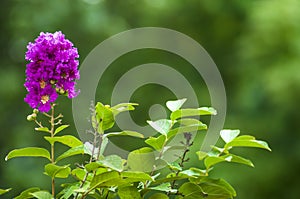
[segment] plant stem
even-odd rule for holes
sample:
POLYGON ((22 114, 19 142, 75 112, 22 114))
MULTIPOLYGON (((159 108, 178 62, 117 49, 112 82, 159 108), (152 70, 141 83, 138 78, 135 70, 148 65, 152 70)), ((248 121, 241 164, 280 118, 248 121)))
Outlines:
MULTIPOLYGON (((190 148, 193 144, 193 142, 191 142, 192 134, 190 133, 184 133, 184 137, 186 142, 185 143, 181 142, 183 143, 185 148, 184 149, 183 155, 180 157, 179 157, 181 161, 180 161, 179 165, 183 170, 184 166, 184 163, 188 161, 189 159, 190 158, 186 159, 187 152, 188 153, 190 150, 190 148)), ((176 180, 174 180, 171 185, 171 188, 172 190, 175 186, 176 180)), ((180 171, 179 169, 176 173, 176 178, 179 175, 180 171)), ((168 195, 172 194, 170 193, 172 192, 168 192, 168 195)))
MULTIPOLYGON (((55 104, 54 103, 51 107, 51 115, 50 120, 51 128, 50 132, 51 134, 51 138, 55 137, 54 136, 55 124, 54 112, 54 108, 55 104)), ((54 143, 52 144, 51 145, 51 162, 52 164, 55 163, 54 147, 54 143)), ((52 179, 51 185, 52 189, 52 196, 55 197, 55 180, 53 176, 52 179)))

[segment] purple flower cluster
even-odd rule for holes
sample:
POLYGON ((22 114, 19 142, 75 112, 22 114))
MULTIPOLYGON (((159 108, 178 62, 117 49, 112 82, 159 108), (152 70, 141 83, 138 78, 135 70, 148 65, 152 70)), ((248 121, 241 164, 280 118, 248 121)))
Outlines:
POLYGON ((77 50, 69 40, 67 40, 62 32, 59 31, 54 33, 45 33, 41 32, 39 36, 34 43, 29 43, 27 47, 28 51, 26 52, 25 59, 31 62, 27 64, 26 73, 26 81, 24 85, 27 89, 28 93, 24 100, 27 103, 33 108, 38 108, 42 112, 48 112, 51 108, 51 104, 57 99, 58 95, 66 95, 70 98, 76 97, 77 93, 75 90, 75 80, 80 78, 78 69, 79 61, 75 59, 79 57, 77 50))

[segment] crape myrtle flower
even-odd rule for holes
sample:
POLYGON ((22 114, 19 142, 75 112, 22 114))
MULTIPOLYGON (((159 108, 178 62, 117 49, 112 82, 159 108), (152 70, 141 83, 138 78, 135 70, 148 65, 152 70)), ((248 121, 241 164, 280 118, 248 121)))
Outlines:
POLYGON ((37 39, 36 38, 34 43, 28 43, 27 50, 25 57, 26 60, 31 61, 27 64, 26 71, 26 78, 24 86, 25 86, 28 92, 24 100, 27 103, 33 108, 38 108, 42 112, 48 112, 51 108, 51 103, 54 103, 59 95, 65 95, 71 98, 75 97, 78 93, 75 89, 75 80, 80 78, 78 68, 79 62, 77 59, 79 56, 77 50, 69 40, 59 31, 52 33, 47 33, 41 32, 37 39))

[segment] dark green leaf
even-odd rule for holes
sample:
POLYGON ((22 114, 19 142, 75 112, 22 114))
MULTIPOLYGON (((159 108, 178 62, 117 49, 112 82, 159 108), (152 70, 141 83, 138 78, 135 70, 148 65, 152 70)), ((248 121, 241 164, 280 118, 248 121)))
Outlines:
POLYGON ((141 199, 140 193, 139 193, 137 188, 132 186, 127 186, 125 187, 119 187, 118 192, 118 196, 119 194, 120 199, 141 199))
POLYGON ((26 147, 28 148, 16 149, 10 152, 9 153, 6 157, 5 159, 6 161, 12 158, 19 157, 43 157, 49 159, 47 160, 51 160, 50 158, 50 154, 47 150, 43 148, 33 147, 26 147))
POLYGON ((190 199, 202 199, 206 198, 206 192, 205 194, 201 187, 196 184, 190 182, 186 182, 188 183, 184 183, 179 189, 179 192, 185 197, 183 198, 190 199))
POLYGON ((157 193, 153 195, 148 199, 168 199, 170 198, 166 195, 162 193, 157 193))
POLYGON ((206 192, 207 196, 205 199, 226 199, 230 198, 231 199, 236 196, 236 193, 232 186, 224 180, 222 179, 215 179, 205 178, 205 180, 201 183, 199 185, 204 192, 205 194, 206 192))

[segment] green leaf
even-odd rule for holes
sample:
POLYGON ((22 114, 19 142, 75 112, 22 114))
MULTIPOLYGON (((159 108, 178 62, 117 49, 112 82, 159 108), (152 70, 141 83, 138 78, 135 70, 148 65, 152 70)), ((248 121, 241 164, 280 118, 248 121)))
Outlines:
POLYGON ((84 169, 80 168, 76 168, 72 170, 71 174, 78 179, 78 180, 83 181, 84 178, 86 174, 86 171, 84 169))
POLYGON ((216 115, 217 113, 215 109, 211 107, 199 107, 201 108, 194 109, 188 108, 190 109, 180 109, 175 111, 171 113, 171 117, 170 115, 171 120, 175 120, 179 118, 186 117, 194 116, 207 115, 216 115))
POLYGON ((143 147, 145 148, 138 149, 133 151, 129 153, 128 158, 128 166, 134 171, 144 171, 148 172, 152 170, 155 160, 155 156, 152 149, 148 147, 143 147))
POLYGON ((38 127, 34 129, 37 131, 50 133, 52 132, 46 127, 38 127))
POLYGON ((63 130, 68 127, 70 126, 68 125, 62 125, 60 126, 55 130, 54 135, 55 135, 63 130))
POLYGON ((124 178, 129 179, 133 179, 134 181, 132 182, 137 181, 143 181, 141 182, 149 181, 153 181, 152 177, 146 173, 137 171, 125 171, 121 173, 121 177, 124 178))
POLYGON ((230 198, 231 199, 236 196, 236 193, 233 187, 223 179, 215 179, 205 178, 202 183, 199 184, 199 185, 203 191, 207 194, 207 198, 206 196, 205 199, 226 199, 230 198))
POLYGON ((111 171, 103 173, 102 173, 98 175, 95 176, 92 180, 90 187, 91 187, 90 190, 92 190, 98 187, 101 187, 101 183, 102 184, 106 182, 111 180, 115 180, 120 179, 120 175, 119 172, 115 171, 111 171))
POLYGON ((59 142, 67 146, 71 147, 75 147, 79 146, 83 144, 80 140, 75 137, 71 135, 63 135, 65 136, 50 137, 46 136, 44 137, 51 145, 55 143, 55 142, 59 142))
POLYGON ((122 158, 116 155, 112 155, 108 156, 104 157, 105 158, 96 162, 99 163, 104 166, 120 172, 123 170, 123 163, 122 158))
POLYGON ((162 193, 157 193, 153 195, 148 199, 168 199, 170 198, 166 195, 162 193))
POLYGON ((191 168, 180 172, 179 174, 181 175, 185 175, 189 177, 195 177, 193 178, 201 176, 205 176, 206 172, 206 170, 203 170, 195 168, 191 168))
POLYGON ((173 124, 173 121, 172 120, 162 119, 161 120, 153 121, 147 121, 148 124, 158 132, 162 134, 162 135, 166 135, 169 131, 171 128, 173 124))
POLYGON ((69 165, 59 166, 51 163, 46 165, 45 166, 45 174, 53 178, 67 178, 71 172, 71 167, 70 169, 69 165))
MULTIPOLYGON (((113 113, 110 107, 108 106, 103 105, 102 103, 98 102, 95 107, 96 115, 96 120, 99 125, 98 130, 98 132, 102 133, 106 130, 112 128, 115 122, 113 113)), ((93 127, 96 128, 96 126, 93 127)), ((94 122, 93 123, 94 125, 94 122)))
POLYGON ((181 108, 181 107, 185 102, 185 101, 188 99, 185 98, 181 99, 173 101, 168 101, 167 100, 166 105, 170 111, 171 110, 173 112, 181 108))
POLYGON ((50 154, 47 150, 43 148, 33 147, 26 147, 28 148, 16 149, 10 152, 9 153, 5 158, 6 161, 12 158, 19 157, 43 157, 49 159, 47 160, 51 160, 50 158, 50 154))
POLYGON ((157 185, 159 186, 152 187, 148 187, 148 189, 153 190, 159 191, 168 192, 176 193, 177 191, 176 189, 172 189, 171 184, 172 183, 167 182, 169 183, 164 183, 157 185))
POLYGON ((10 191, 12 189, 10 188, 6 189, 0 189, 0 195, 4 194, 10 191))
POLYGON ((206 194, 202 189, 201 187, 196 184, 190 182, 186 182, 188 183, 184 183, 179 189, 179 192, 185 197, 183 198, 190 199, 206 199, 206 194))
POLYGON ((240 134, 240 130, 239 130, 224 129, 220 131, 220 135, 223 140, 227 143, 231 141, 235 138, 240 134))
POLYGON ((179 127, 174 129, 170 130, 167 135, 168 139, 169 139, 177 135, 178 134, 189 132, 199 131, 201 130, 205 130, 207 129, 207 125, 204 124, 200 122, 200 123, 196 125, 182 126, 179 127))
POLYGON ((141 199, 141 197, 140 193, 139 193, 137 188, 132 186, 128 186, 124 187, 119 187, 118 192, 118 196, 119 194, 120 199, 141 199))
POLYGON ((34 188, 30 188, 25 190, 19 195, 13 198, 16 199, 29 199, 33 197, 31 194, 32 193, 36 192, 40 190, 40 188, 36 187, 32 187, 34 188))
POLYGON ((225 149, 228 149, 232 147, 253 147, 265 149, 271 151, 271 150, 267 143, 263 141, 259 140, 256 140, 255 137, 246 135, 242 135, 242 136, 237 137, 232 140, 225 145, 225 149))
POLYGON ((83 145, 79 145, 81 146, 74 147, 65 152, 56 159, 56 163, 57 162, 63 159, 76 155, 83 154, 81 155, 85 154, 85 146, 83 145))
POLYGON ((197 151, 196 153, 198 156, 199 160, 203 160, 206 156, 207 158, 207 153, 202 151, 197 151))
POLYGON ((166 139, 166 136, 165 135, 161 135, 157 137, 149 137, 146 141, 145 139, 145 143, 146 143, 154 148, 155 150, 160 151, 163 147, 165 143, 166 139))
POLYGON ((113 113, 115 116, 122 112, 126 111, 130 111, 135 109, 134 105, 135 106, 139 106, 138 105, 137 103, 121 103, 119 104, 118 104, 112 107, 111 109, 113 113))
POLYGON ((38 192, 31 193, 31 195, 38 199, 54 199, 50 193, 46 191, 36 191, 38 192))
POLYGON ((129 136, 141 138, 144 138, 144 135, 140 133, 133 131, 123 131, 121 132, 113 132, 104 134, 105 137, 121 136, 129 136))
POLYGON ((212 166, 217 164, 221 162, 233 162, 247 165, 253 167, 254 167, 253 163, 249 160, 236 155, 230 154, 228 154, 223 156, 217 157, 206 157, 204 161, 206 168, 210 168, 212 166))

